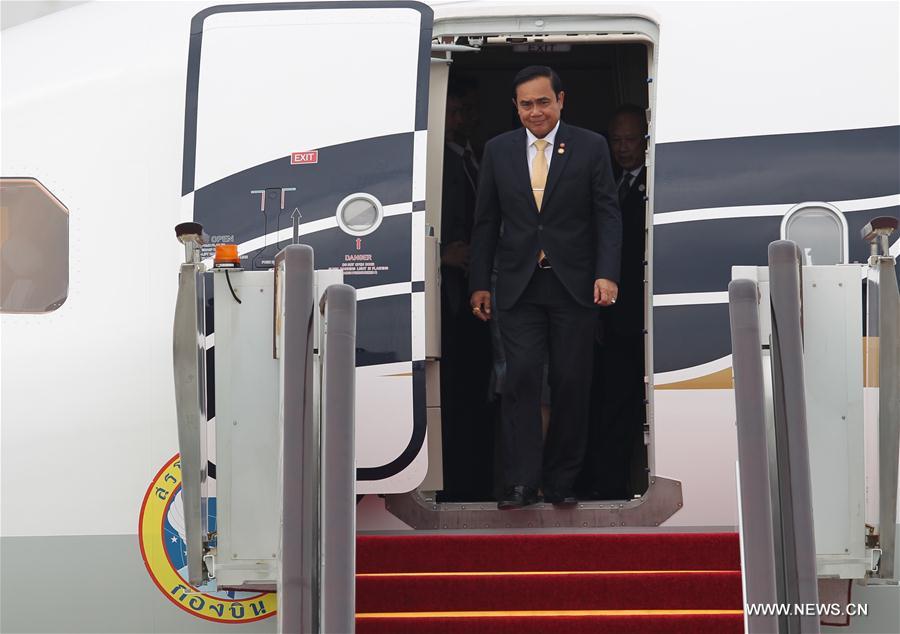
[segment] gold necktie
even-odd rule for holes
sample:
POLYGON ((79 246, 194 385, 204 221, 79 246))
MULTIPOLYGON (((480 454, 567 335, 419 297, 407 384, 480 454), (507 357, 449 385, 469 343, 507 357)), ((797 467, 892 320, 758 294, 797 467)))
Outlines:
POLYGON ((533 143, 537 151, 532 163, 531 182, 533 193, 538 210, 540 211, 548 172, 548 168, 545 150, 549 142, 540 138, 533 143))
MULTIPOLYGON (((549 142, 543 139, 537 139, 533 144, 537 151, 532 163, 531 184, 535 201, 539 212, 540 212, 548 173, 548 168, 545 150, 549 142)), ((539 264, 545 257, 544 250, 540 250, 537 259, 539 264)))

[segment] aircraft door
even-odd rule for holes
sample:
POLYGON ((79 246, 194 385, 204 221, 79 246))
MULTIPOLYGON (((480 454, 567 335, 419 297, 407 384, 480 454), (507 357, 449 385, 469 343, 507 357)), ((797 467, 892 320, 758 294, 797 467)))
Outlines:
MULTIPOLYGON (((413 490, 423 479, 427 469, 425 390, 425 166, 432 10, 417 2, 315 2, 218 6, 202 11, 192 21, 187 84, 183 175, 183 219, 202 223, 211 246, 218 242, 237 242, 244 270, 272 269, 275 254, 299 233, 299 241, 315 248, 315 269, 341 269, 345 282, 358 290, 356 406, 357 488, 358 493, 395 493, 413 490)), ((214 417, 214 397, 210 394, 209 417, 214 417)))

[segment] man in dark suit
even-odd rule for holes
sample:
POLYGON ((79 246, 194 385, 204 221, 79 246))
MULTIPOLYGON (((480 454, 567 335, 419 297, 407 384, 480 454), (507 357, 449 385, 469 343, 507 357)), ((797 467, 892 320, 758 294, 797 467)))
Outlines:
POLYGON ((600 342, 596 352, 590 433, 585 469, 590 499, 630 499, 634 493, 643 493, 647 488, 646 451, 643 440, 643 428, 646 418, 644 371, 644 272, 647 191, 645 162, 647 125, 644 109, 628 103, 615 110, 608 127, 609 141, 616 172, 616 185, 623 223, 622 261, 617 304, 601 314, 600 342))
POLYGON ((439 494, 439 501, 477 501, 490 499, 493 481, 493 448, 495 405, 488 399, 492 362, 491 335, 489 325, 477 319, 470 310, 468 287, 469 257, 478 175, 478 162, 472 148, 471 135, 478 121, 465 101, 471 93, 467 84, 453 82, 448 88, 445 123, 445 145, 443 169, 441 235, 441 392, 444 489, 439 494))
POLYGON ((565 507, 577 504, 572 488, 581 466, 587 438, 587 422, 597 304, 605 307, 616 302, 620 261, 621 221, 606 140, 594 133, 559 121, 565 97, 558 75, 549 67, 533 66, 518 72, 513 83, 514 103, 524 128, 501 134, 487 143, 482 159, 473 233, 470 279, 472 313, 484 321, 490 319, 493 304, 499 310, 507 370, 502 395, 501 466, 505 488, 497 508, 510 510, 536 502, 541 487, 546 501, 565 507), (548 351, 552 410, 545 446, 542 440, 540 405, 542 370, 548 351), (495 254, 497 265, 496 298, 492 305, 489 283, 495 254))

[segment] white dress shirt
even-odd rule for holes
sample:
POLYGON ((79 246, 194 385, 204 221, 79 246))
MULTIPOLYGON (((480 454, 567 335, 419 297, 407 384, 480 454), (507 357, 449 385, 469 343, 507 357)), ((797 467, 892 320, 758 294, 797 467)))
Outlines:
POLYGON ((467 150, 471 153, 471 159, 476 168, 480 169, 480 166, 470 142, 468 140, 465 147, 464 147, 452 141, 447 141, 446 144, 448 148, 462 158, 467 150))
MULTIPOLYGON (((466 150, 470 153, 470 159, 476 170, 480 169, 480 165, 474 153, 471 143, 468 140, 465 147, 464 147, 452 141, 446 141, 446 145, 448 149, 464 159, 466 150)), ((469 169, 464 167, 464 172, 473 190, 477 190, 477 173, 475 180, 469 169)))
POLYGON ((617 184, 617 186, 620 186, 627 176, 628 182, 629 189, 634 183, 636 179, 640 174, 644 166, 642 165, 632 170, 623 171, 617 184))
MULTIPOLYGON (((527 160, 529 172, 529 177, 531 176, 533 161, 537 153, 537 149, 533 144, 538 139, 531 131, 526 128, 527 150, 527 160)), ((544 148, 548 170, 552 159, 555 137, 559 127, 559 120, 554 127, 543 139, 548 141, 548 145, 544 148)))

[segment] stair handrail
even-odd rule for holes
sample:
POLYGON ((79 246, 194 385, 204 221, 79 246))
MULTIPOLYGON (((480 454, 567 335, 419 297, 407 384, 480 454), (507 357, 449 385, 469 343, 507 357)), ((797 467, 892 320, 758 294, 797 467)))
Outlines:
MULTIPOLYGON (((879 391, 878 410, 879 464, 879 546, 881 553, 877 575, 881 579, 892 580, 897 578, 896 561, 896 544, 898 469, 900 461, 900 300, 895 259, 890 253, 889 238, 899 225, 896 217, 873 218, 861 231, 862 238, 871 243, 871 254, 868 261, 869 272, 867 280, 867 334, 870 347, 876 344, 878 353, 877 382, 879 391)), ((869 377, 868 384, 874 384, 873 377, 869 377)))
POLYGON ((204 275, 206 268, 200 261, 200 246, 203 241, 201 224, 188 222, 176 225, 176 238, 185 245, 185 262, 180 265, 173 328, 173 368, 181 479, 181 499, 184 512, 188 581, 195 586, 202 585, 208 575, 204 566, 204 558, 208 544, 208 523, 206 499, 207 451, 205 288, 204 275))
MULTIPOLYGON (((779 509, 773 509, 780 517, 780 534, 775 534, 776 547, 780 543, 781 561, 780 571, 784 596, 779 598, 781 603, 804 605, 818 605, 816 555, 808 438, 806 416, 802 321, 802 257, 798 246, 793 241, 774 241, 768 247, 772 338, 771 347, 775 442, 779 509)), ((789 615, 786 624, 787 633, 819 634, 821 628, 817 614, 789 615)))
POLYGON ((334 284, 327 288, 320 303, 324 333, 321 337, 322 379, 321 415, 322 437, 322 571, 322 632, 354 633, 355 623, 356 515, 355 405, 356 329, 356 290, 348 284, 334 284))
POLYGON ((320 515, 319 422, 313 411, 313 344, 314 304, 313 249, 309 246, 291 244, 275 256, 275 338, 274 353, 281 363, 279 385, 282 440, 280 453, 281 467, 282 524, 280 534, 280 550, 278 632, 320 632, 320 515))
POLYGON ((356 289, 344 284, 329 285, 318 306, 323 316, 320 343, 319 399, 314 393, 315 294, 313 249, 306 245, 288 245, 275 258, 276 301, 274 321, 277 325, 275 353, 281 360, 282 442, 282 526, 278 632, 341 632, 352 634, 355 627, 355 541, 356 537, 355 458, 356 289))
MULTIPOLYGON (((731 281, 728 286, 738 449, 739 516, 744 605, 772 605, 778 602, 772 509, 767 442, 765 389, 762 359, 760 351, 759 292, 756 282, 745 279, 731 281)), ((779 618, 775 614, 758 613, 745 615, 748 634, 779 634, 779 618)))

